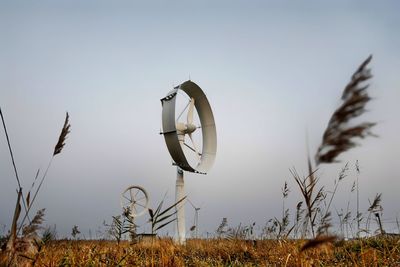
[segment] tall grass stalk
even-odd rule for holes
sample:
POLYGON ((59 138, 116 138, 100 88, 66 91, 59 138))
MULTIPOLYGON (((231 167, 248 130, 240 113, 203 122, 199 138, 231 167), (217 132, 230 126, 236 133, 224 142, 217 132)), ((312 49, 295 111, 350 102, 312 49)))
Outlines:
MULTIPOLYGON (((342 103, 333 113, 323 134, 321 143, 318 148, 314 157, 316 170, 321 163, 331 163, 338 162, 337 157, 343 153, 358 145, 354 140, 358 138, 362 139, 371 136, 376 136, 371 132, 371 128, 377 124, 373 122, 367 122, 359 123, 354 126, 349 126, 351 121, 365 113, 367 104, 371 99, 367 91, 369 85, 363 85, 372 77, 371 70, 367 67, 372 59, 372 54, 366 59, 364 60, 351 77, 350 81, 344 89, 341 97, 342 103)), ((291 170, 292 175, 298 185, 305 202, 307 211, 307 215, 313 237, 315 237, 315 232, 314 228, 316 215, 321 209, 318 207, 320 200, 326 197, 322 187, 313 195, 313 191, 319 180, 315 176, 315 172, 310 157, 308 142, 308 134, 306 133, 307 156, 308 176, 304 178, 300 177, 295 170, 291 170)), ((335 182, 335 186, 325 211, 321 218, 321 223, 326 223, 330 216, 330 208, 340 181, 345 177, 344 170, 342 170, 339 180, 335 182)), ((357 180, 357 199, 359 199, 358 190, 358 177, 357 180)), ((359 204, 357 201, 357 215, 359 215, 359 204)), ((349 168, 346 163, 345 169, 349 168)))
MULTIPOLYGON (((18 195, 18 199, 20 199, 22 198, 23 205, 26 213, 27 211, 27 206, 24 200, 23 195, 22 188, 18 173, 11 144, 8 133, 4 117, 0 106, 0 114, 2 121, 3 128, 5 133, 7 144, 9 149, 9 153, 12 161, 13 168, 15 175, 18 187, 17 192, 21 192, 21 196, 18 195)), ((30 221, 30 219, 28 216, 28 220, 30 221)))
POLYGON ((357 216, 356 214, 357 224, 357 238, 361 237, 360 236, 360 225, 361 219, 360 221, 361 216, 359 208, 359 183, 360 169, 358 159, 355 164, 356 170, 356 198, 357 198, 356 202, 357 216))
POLYGON ((338 186, 341 181, 347 176, 346 172, 348 169, 348 163, 346 163, 339 174, 338 180, 335 180, 335 186, 330 198, 330 199, 325 211, 325 215, 329 212, 330 208, 331 205, 334 197, 337 191, 338 186))
MULTIPOLYGON (((15 248, 15 243, 17 236, 17 225, 21 210, 20 202, 22 197, 23 204, 26 214, 28 214, 28 210, 25 202, 23 196, 22 188, 19 177, 12 149, 4 117, 0 106, 0 115, 7 142, 7 143, 9 149, 9 153, 11 158, 14 171, 18 187, 17 192, 17 200, 13 218, 11 226, 10 236, 7 245, 7 249, 10 251, 11 255, 9 258, 10 262, 9 263, 10 265, 14 258, 15 248)), ((30 221, 29 216, 28 219, 30 221)))
POLYGON ((12 149, 7 129, 5 122, 5 120, 0 106, 0 114, 2 121, 3 127, 5 134, 9 150, 15 175, 17 181, 18 189, 22 189, 22 188, 18 174, 18 172, 16 166, 12 149))
MULTIPOLYGON (((55 156, 60 153, 65 145, 65 141, 67 137, 67 136, 70 132, 69 115, 67 111, 63 127, 62 129, 56 145, 55 146, 52 157, 51 158, 43 175, 31 201, 29 206, 22 220, 17 233, 18 234, 21 230, 23 226, 25 220, 29 215, 29 213, 34 203, 42 185, 45 179, 55 156)), ((30 192, 28 194, 30 197, 30 192)), ((37 178, 36 176, 35 181, 37 178)))
POLYGON ((312 236, 315 237, 315 221, 318 210, 319 203, 323 197, 323 187, 320 188, 314 196, 313 191, 319 180, 318 178, 315 178, 315 170, 307 176, 302 179, 295 169, 290 170, 290 171, 298 186, 304 199, 306 205, 308 221, 309 221, 311 230, 312 236))

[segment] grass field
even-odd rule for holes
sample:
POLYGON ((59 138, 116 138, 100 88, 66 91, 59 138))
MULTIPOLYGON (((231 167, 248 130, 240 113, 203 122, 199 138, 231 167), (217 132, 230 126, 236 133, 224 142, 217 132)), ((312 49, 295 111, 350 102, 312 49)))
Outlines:
MULTIPOLYGON (((209 239, 188 240, 187 244, 183 246, 174 244, 171 239, 160 239, 153 242, 131 244, 125 240, 118 244, 114 241, 102 241, 70 240, 50 241, 40 247, 38 252, 37 248, 28 253, 17 255, 15 265, 20 266, 162 266, 400 266, 400 237, 377 237, 366 239, 343 241, 336 241, 332 243, 325 243, 317 247, 314 247, 301 251, 307 240, 265 240, 249 241, 243 240, 209 239)), ((8 264, 2 261, 3 266, 8 264)))

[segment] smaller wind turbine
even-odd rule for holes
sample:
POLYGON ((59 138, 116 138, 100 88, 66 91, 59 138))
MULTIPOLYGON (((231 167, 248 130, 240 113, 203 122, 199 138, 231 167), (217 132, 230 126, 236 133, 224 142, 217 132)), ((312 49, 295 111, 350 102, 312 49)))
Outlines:
POLYGON ((190 200, 191 199, 187 199, 191 206, 193 207, 195 214, 194 213, 193 225, 190 229, 190 231, 194 231, 195 233, 195 238, 198 238, 198 223, 199 213, 200 207, 196 207, 190 200))
POLYGON ((148 210, 149 198, 147 193, 145 189, 139 186, 128 186, 121 194, 120 200, 123 211, 130 219, 132 223, 131 228, 131 234, 136 232, 136 226, 134 223, 135 218, 143 215, 148 210))

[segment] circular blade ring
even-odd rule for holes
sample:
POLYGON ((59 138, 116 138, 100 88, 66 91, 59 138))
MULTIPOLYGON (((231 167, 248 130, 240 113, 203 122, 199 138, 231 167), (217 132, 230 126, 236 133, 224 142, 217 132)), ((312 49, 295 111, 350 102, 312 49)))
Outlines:
MULTIPOLYGON (((177 166, 184 170, 197 173, 207 173, 214 163, 216 153, 217 143, 216 128, 213 114, 210 105, 206 96, 200 87, 193 82, 189 80, 177 86, 171 91, 161 100, 162 104, 162 117, 163 133, 167 147, 172 158, 177 166), (181 146, 178 136, 182 127, 177 128, 175 115, 176 101, 176 97, 179 90, 181 90, 187 94, 192 101, 191 105, 195 107, 200 120, 200 126, 196 129, 201 129, 202 135, 202 146, 200 159, 197 165, 193 166, 189 163, 181 146)), ((192 122, 193 111, 188 114, 187 122, 192 122)))
POLYGON ((146 191, 143 187, 137 186, 130 186, 124 190, 121 194, 121 207, 122 207, 124 211, 128 211, 129 215, 132 217, 138 217, 144 214, 148 209, 149 199, 148 195, 146 191))

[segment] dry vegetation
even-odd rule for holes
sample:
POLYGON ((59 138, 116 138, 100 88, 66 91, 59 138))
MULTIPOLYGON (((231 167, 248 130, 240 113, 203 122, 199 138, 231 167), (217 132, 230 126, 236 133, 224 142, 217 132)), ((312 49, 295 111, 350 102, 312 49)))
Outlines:
POLYGON ((376 237, 367 239, 348 241, 340 241, 323 243, 318 247, 308 247, 305 251, 301 250, 307 242, 303 240, 261 240, 256 242, 241 240, 213 239, 205 240, 189 240, 186 246, 175 245, 170 239, 156 240, 153 244, 145 243, 131 244, 125 240, 118 245, 116 241, 51 241, 44 245, 39 253, 35 252, 19 255, 17 259, 17 265, 35 266, 272 266, 350 266, 398 266, 400 262, 400 239, 391 237, 376 237))

